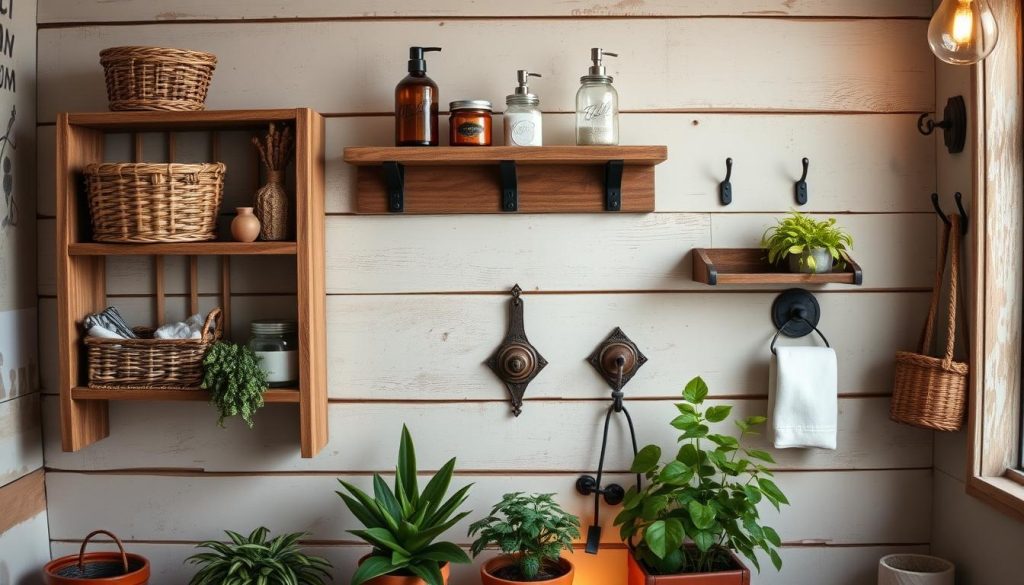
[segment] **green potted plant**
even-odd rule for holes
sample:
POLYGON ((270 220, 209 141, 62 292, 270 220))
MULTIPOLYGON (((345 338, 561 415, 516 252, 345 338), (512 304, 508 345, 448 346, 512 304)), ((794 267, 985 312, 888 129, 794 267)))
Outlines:
POLYGON ((218 340, 207 352, 203 360, 203 379, 201 387, 211 392, 211 402, 218 408, 219 414, 218 424, 224 427, 224 420, 229 417, 239 415, 251 429, 254 425, 253 416, 258 409, 264 406, 263 392, 268 388, 266 373, 260 365, 260 357, 246 346, 218 340))
POLYGON ((573 551, 573 541, 580 537, 578 517, 563 511, 553 498, 553 494, 525 494, 518 492, 504 495, 501 501, 492 508, 490 515, 472 524, 469 530, 469 537, 480 534, 470 548, 475 558, 489 545, 497 546, 504 554, 485 563, 481 568, 482 585, 505 585, 530 582, 542 583, 546 585, 571 585, 574 577, 574 567, 570 561, 561 557, 562 550, 573 551))
POLYGON ((750 581, 750 572, 735 553, 740 553, 760 570, 755 550, 763 551, 778 570, 782 561, 776 549, 782 544, 778 532, 760 523, 757 505, 764 499, 777 508, 789 501, 771 478, 772 473, 764 464, 775 462, 768 452, 744 447, 743 439, 757 433, 754 429, 766 422, 764 417, 756 416, 734 421, 740 432, 738 437, 711 432, 709 424, 725 421, 731 413, 731 406, 721 405, 701 409, 709 388, 698 376, 688 383, 683 392, 684 401, 676 405, 679 414, 670 424, 680 431, 679 442, 681 446, 674 458, 662 465, 660 447, 647 445, 638 452, 630 471, 646 476, 647 486, 638 491, 635 486, 627 491, 621 512, 614 521, 633 553, 628 556, 628 585, 747 585, 750 581))
POLYGON ((831 271, 833 266, 844 267, 842 253, 852 247, 853 241, 849 233, 837 226, 835 218, 820 221, 796 211, 793 211, 775 225, 768 228, 762 236, 761 247, 768 252, 768 261, 773 265, 787 258, 790 272, 816 273, 826 273, 831 271))
POLYGON ((451 542, 433 542, 441 535, 470 513, 464 512, 456 513, 466 500, 471 485, 465 486, 446 499, 446 495, 454 472, 455 458, 450 459, 429 481, 421 492, 418 486, 414 444, 408 429, 403 425, 393 491, 378 473, 373 476, 373 497, 349 483, 339 480, 347 493, 337 492, 353 515, 366 529, 349 531, 372 546, 373 551, 362 560, 349 585, 443 585, 447 583, 451 563, 467 563, 471 560, 461 548, 451 542))
POLYGON ((212 552, 199 553, 188 558, 186 562, 200 566, 199 570, 190 581, 190 585, 322 585, 331 581, 330 563, 321 557, 304 554, 296 543, 304 533, 294 533, 279 536, 268 541, 268 529, 260 526, 247 537, 233 531, 225 531, 231 542, 207 541, 199 544, 196 548, 207 549, 212 552))

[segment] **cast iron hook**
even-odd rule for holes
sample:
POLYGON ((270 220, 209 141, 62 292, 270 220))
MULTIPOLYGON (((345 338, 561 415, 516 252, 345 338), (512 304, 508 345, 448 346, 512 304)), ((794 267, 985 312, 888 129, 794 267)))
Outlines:
POLYGON ((939 203, 939 197, 937 193, 931 193, 931 201, 934 209, 936 213, 947 227, 950 225, 950 221, 942 209, 939 203))
POLYGON ((724 207, 732 203, 732 192, 731 177, 733 162, 733 158, 729 157, 726 160, 727 173, 725 179, 719 185, 720 202, 724 207))
POLYGON ((808 201, 808 188, 806 180, 807 178, 809 166, 809 159, 805 157, 802 160, 802 165, 803 169, 801 178, 795 183, 795 197, 797 205, 805 205, 808 201))
POLYGON ((961 192, 956 192, 954 196, 955 202, 959 212, 961 216, 961 231, 964 236, 968 232, 968 215, 963 206, 962 197, 961 192))

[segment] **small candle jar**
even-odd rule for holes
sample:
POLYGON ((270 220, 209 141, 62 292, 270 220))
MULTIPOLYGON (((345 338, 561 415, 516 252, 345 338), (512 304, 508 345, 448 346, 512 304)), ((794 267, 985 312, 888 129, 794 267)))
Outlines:
POLYGON ((299 367, 298 350, 297 325, 295 321, 267 320, 258 320, 251 323, 251 337, 248 344, 250 349, 261 359, 260 364, 266 374, 269 387, 296 387, 299 378, 298 371, 299 367))
POLYGON ((490 102, 482 100, 463 100, 450 102, 450 146, 490 146, 492 142, 492 108, 490 102))

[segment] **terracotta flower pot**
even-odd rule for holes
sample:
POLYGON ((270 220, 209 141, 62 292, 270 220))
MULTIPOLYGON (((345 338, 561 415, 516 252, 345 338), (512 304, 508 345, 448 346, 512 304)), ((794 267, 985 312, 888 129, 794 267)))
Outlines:
MULTIPOLYGON (((481 567, 481 577, 482 585, 522 585, 523 581, 511 581, 494 576, 494 573, 505 567, 515 564, 514 557, 507 555, 503 555, 490 560, 481 567)), ((574 566, 568 559, 560 558, 559 564, 565 572, 563 575, 552 579, 527 582, 545 585, 572 585, 574 577, 574 566)))
POLYGON ((110 532, 99 530, 88 535, 82 544, 79 554, 62 557, 47 563, 44 567, 44 580, 47 585, 85 585, 92 584, 115 585, 147 585, 150 575, 150 564, 146 558, 136 554, 126 553, 120 540, 110 532), (112 538, 118 546, 120 552, 99 552, 85 553, 85 549, 91 538, 98 534, 104 534, 112 538))
MULTIPOLYGON (((396 575, 389 574, 376 577, 366 582, 365 585, 425 585, 425 581, 418 577, 410 575, 396 575)), ((450 563, 441 564, 440 570, 443 578, 443 582, 447 585, 450 574, 450 563)), ((370 555, 366 555, 359 560, 360 566, 370 555)))
POLYGON ((628 561, 628 585, 750 585, 750 571, 736 555, 727 550, 736 568, 712 573, 698 573, 667 575, 650 575, 641 563, 636 560, 632 554, 627 555, 628 561))

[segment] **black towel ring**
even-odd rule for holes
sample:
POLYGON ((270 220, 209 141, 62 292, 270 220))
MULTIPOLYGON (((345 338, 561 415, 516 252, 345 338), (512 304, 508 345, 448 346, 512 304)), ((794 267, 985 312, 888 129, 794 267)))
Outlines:
POLYGON ((782 327, 778 329, 771 342, 770 349, 773 355, 777 354, 775 347, 778 338, 783 332, 789 324, 795 321, 802 321, 814 331, 822 340, 827 348, 832 348, 828 340, 816 326, 806 319, 805 315, 799 314, 794 316, 788 321, 784 323, 782 327))

